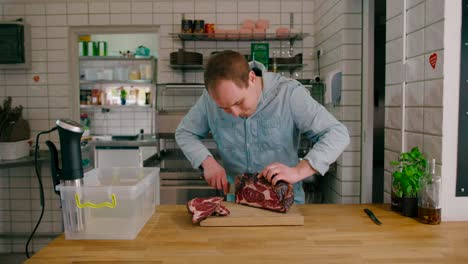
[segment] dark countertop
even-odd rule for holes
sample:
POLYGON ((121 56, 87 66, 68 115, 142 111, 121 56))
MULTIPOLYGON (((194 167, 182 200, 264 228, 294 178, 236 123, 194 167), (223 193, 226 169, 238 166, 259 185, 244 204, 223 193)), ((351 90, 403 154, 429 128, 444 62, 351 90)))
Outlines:
MULTIPOLYGON (((17 167, 32 166, 34 166, 34 152, 33 154, 27 157, 22 158, 14 160, 0 160, 0 169, 5 169, 17 167)), ((38 161, 41 163, 49 162, 50 158, 50 155, 48 150, 40 150, 39 153, 38 161)))
POLYGON ((119 140, 114 139, 113 140, 111 136, 95 136, 94 135, 93 140, 89 140, 88 143, 92 146, 98 146, 121 147, 129 147, 152 146, 157 146, 158 137, 155 135, 145 134, 144 133, 143 138, 138 138, 134 140, 119 139, 119 140))
MULTIPOLYGON (((192 168, 191 164, 184 155, 181 149, 169 149, 163 150, 160 154, 156 154, 144 161, 144 167, 160 167, 161 172, 198 172, 199 170, 192 168)), ((213 156, 213 157, 221 163, 218 151, 215 149, 208 149, 213 156)))

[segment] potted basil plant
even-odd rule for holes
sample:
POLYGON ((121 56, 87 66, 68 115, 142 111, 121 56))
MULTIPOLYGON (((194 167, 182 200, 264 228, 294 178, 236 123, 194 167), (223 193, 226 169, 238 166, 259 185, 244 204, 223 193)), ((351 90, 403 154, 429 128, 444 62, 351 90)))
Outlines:
POLYGON ((423 154, 420 151, 418 147, 414 147, 408 152, 401 153, 397 161, 392 161, 391 165, 396 167, 396 169, 393 173, 392 187, 392 191, 396 197, 402 198, 402 214, 405 216, 413 217, 417 216, 418 198, 417 196, 420 188, 419 183, 420 178, 427 173, 427 161, 423 154))

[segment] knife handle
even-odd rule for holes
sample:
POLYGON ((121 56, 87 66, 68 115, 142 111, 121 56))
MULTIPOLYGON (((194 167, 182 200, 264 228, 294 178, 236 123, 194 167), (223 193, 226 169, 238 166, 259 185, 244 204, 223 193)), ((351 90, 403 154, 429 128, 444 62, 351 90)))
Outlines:
POLYGON ((365 207, 364 211, 371 219, 375 224, 380 225, 382 224, 370 209, 366 208, 365 207))

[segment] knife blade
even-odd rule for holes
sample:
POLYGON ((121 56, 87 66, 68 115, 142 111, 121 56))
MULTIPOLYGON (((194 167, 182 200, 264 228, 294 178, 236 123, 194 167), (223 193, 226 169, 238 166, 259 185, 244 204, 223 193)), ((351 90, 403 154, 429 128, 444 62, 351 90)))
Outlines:
POLYGON ((379 220, 370 209, 366 208, 365 207, 364 211, 375 224, 380 225, 382 224, 379 220))

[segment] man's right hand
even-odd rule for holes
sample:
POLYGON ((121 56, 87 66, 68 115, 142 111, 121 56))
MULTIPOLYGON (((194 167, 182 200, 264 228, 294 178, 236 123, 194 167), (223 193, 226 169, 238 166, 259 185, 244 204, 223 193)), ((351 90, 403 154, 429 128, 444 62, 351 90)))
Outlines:
POLYGON ((227 178, 225 170, 212 156, 208 156, 202 163, 202 166, 204 171, 204 175, 205 179, 209 185, 217 189, 222 190, 223 190, 226 195, 229 191, 227 178))

